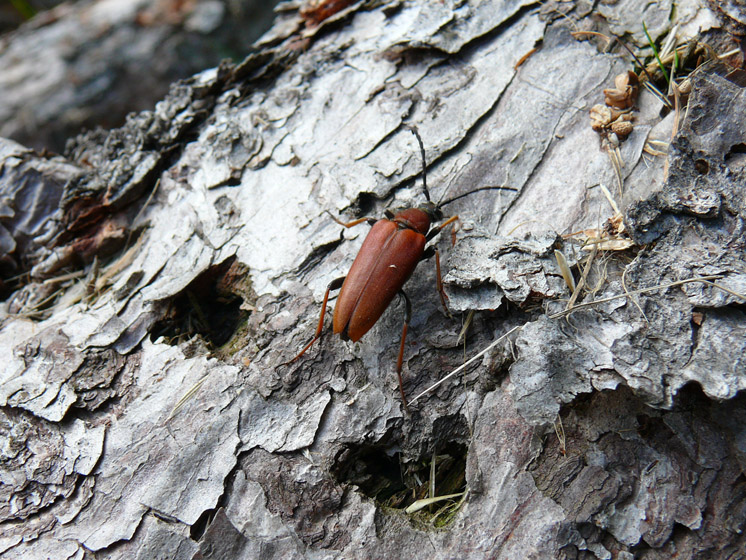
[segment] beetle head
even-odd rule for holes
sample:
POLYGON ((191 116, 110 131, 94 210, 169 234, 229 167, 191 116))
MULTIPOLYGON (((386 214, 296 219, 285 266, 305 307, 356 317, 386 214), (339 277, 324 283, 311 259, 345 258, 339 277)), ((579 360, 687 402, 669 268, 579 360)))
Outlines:
POLYGON ((442 220, 444 216, 440 206, 428 200, 425 204, 420 206, 418 209, 427 214, 431 222, 436 222, 442 220))
POLYGON ((418 232, 423 235, 427 235, 430 229, 431 224, 433 220, 427 209, 421 208, 410 208, 397 213, 394 217, 393 220, 402 226, 418 232))

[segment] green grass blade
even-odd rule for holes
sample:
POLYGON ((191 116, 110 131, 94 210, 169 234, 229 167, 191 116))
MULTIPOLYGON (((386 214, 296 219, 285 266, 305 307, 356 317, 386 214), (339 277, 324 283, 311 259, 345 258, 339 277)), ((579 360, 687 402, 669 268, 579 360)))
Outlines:
POLYGON ((643 20, 642 24, 644 32, 648 40, 650 46, 653 51, 655 57, 666 81, 670 87, 670 81, 669 76, 661 60, 657 49, 650 35, 646 26, 645 22, 643 20))
POLYGON ((20 13, 23 18, 27 20, 32 18, 37 13, 27 0, 11 0, 12 6, 20 13))

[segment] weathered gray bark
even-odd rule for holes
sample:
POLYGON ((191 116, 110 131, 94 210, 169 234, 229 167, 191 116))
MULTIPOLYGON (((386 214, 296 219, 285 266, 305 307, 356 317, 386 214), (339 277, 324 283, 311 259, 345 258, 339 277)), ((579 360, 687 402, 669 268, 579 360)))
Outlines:
MULTIPOLYGON (((746 514, 744 382, 746 262, 744 255, 744 90, 720 63, 704 65, 691 77, 693 88, 667 157, 647 155, 653 140, 670 140, 676 115, 660 116, 660 101, 643 91, 632 134, 621 145, 623 188, 587 116, 629 61, 570 35, 580 29, 625 35, 640 48, 645 44, 641 21, 656 38, 670 30, 671 4, 623 2, 603 6, 478 1, 357 3, 313 28, 290 7, 247 61, 210 70, 174 87, 155 112, 132 116, 122 129, 79 136, 64 160, 46 160, 10 142, 1 144, 0 185, 10 201, 0 219, 6 261, 29 274, 9 283, 0 347, 7 358, 0 375, 3 446, 0 553, 6 558, 143 558, 650 558, 743 557, 746 514), (349 269, 367 226, 343 231, 324 212, 367 215, 422 203, 419 153, 406 124, 416 124, 426 144, 431 190, 435 201, 485 185, 509 185, 517 191, 483 191, 448 205, 463 221, 455 246, 443 235, 444 274, 454 319, 441 310, 429 261, 421 265, 405 289, 415 304, 405 355, 405 390, 412 399, 489 345, 490 351, 403 409, 394 372, 403 308, 396 303, 356 345, 328 335, 300 360, 284 366, 313 334, 325 286, 349 269), (599 230, 615 213, 604 190, 625 210, 624 251, 597 251, 579 303, 604 300, 558 318, 570 297, 553 250, 561 250, 579 278, 590 254, 570 232, 599 230), (434 463, 435 494, 466 493, 412 514, 403 509, 426 495, 434 463), (718 278, 629 295, 629 291, 705 276, 718 278), (39 206, 36 193, 54 193, 60 209, 39 206), (477 310, 463 344, 458 337, 469 310, 477 310)), ((719 49, 724 15, 692 2, 676 5, 680 36, 702 30, 719 49)))
POLYGON ((77 135, 83 127, 120 127, 128 113, 152 108, 167 92, 170 83, 217 64, 226 56, 242 57, 271 21, 273 1, 192 0, 188 1, 158 0, 77 0, 41 13, 18 29, 0 38, 0 135, 39 150, 62 151, 68 138, 77 135))

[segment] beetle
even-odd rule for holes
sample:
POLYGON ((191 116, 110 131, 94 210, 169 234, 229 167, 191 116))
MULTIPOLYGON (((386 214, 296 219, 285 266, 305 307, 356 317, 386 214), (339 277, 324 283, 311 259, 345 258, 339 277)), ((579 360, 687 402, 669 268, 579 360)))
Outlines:
POLYGON ((431 201, 426 178, 426 162, 424 144, 416 128, 410 125, 409 130, 415 135, 421 151, 423 187, 426 203, 422 207, 405 209, 395 214, 387 209, 383 219, 365 217, 349 222, 342 222, 330 214, 334 221, 347 228, 366 222, 372 226, 347 275, 336 279, 329 283, 324 296, 319 320, 314 337, 288 364, 295 362, 321 337, 330 292, 340 290, 333 316, 333 332, 345 340, 356 342, 372 328, 398 293, 405 301, 405 316, 396 368, 401 396, 405 411, 408 406, 403 386, 401 373, 406 336, 411 315, 411 302, 402 288, 411 276, 419 262, 435 255, 437 287, 443 307, 450 316, 446 304, 447 297, 442 286, 439 254, 435 246, 426 245, 445 228, 458 220, 458 216, 452 216, 439 225, 432 225, 443 219, 441 207, 465 196, 484 190, 517 190, 511 187, 495 186, 481 187, 436 204, 431 201))

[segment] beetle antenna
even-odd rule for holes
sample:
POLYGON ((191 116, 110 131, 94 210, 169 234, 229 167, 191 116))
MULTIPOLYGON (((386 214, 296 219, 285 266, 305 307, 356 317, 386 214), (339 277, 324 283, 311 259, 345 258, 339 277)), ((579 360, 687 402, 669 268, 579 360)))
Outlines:
MULTIPOLYGON (((407 124, 406 127, 413 133, 417 140, 420 150, 422 161, 423 190, 427 201, 431 202, 429 190, 427 186, 426 159, 424 144, 415 125, 407 124)), ((515 187, 499 186, 482 186, 443 201, 441 196, 441 200, 436 204, 436 208, 438 209, 459 199, 477 192, 489 190, 496 190, 517 191, 515 187)), ((444 192, 442 196, 447 193, 444 192)))
POLYGON ((437 207, 440 207, 472 194, 477 192, 489 190, 501 190, 512 191, 514 192, 518 190, 514 187, 500 186, 482 186, 484 187, 479 187, 472 190, 448 199, 439 203, 437 207))
POLYGON ((417 139, 420 149, 422 160, 422 168, 423 188, 425 196, 428 202, 431 202, 429 191, 427 186, 426 175, 426 161, 425 150, 423 142, 420 136, 416 127, 412 125, 407 126, 417 139))

